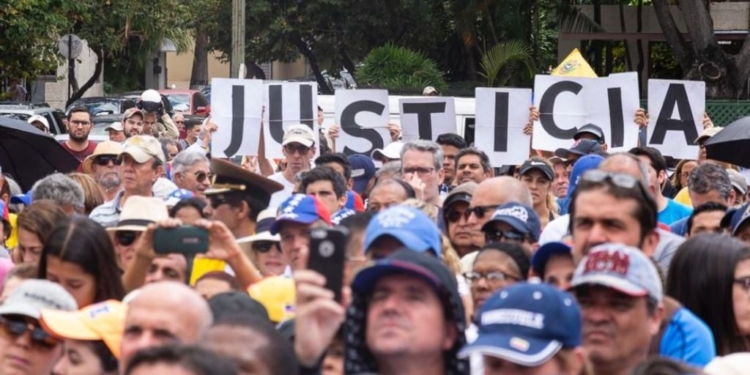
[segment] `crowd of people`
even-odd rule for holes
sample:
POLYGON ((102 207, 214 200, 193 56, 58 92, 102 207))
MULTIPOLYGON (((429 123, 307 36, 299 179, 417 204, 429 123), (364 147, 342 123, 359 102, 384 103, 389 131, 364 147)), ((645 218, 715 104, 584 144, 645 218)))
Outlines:
MULTIPOLYGON (((609 153, 603 131, 593 123, 579 128, 571 147, 551 153, 533 151, 522 165, 493 165, 487 154, 456 134, 443 134, 432 140, 401 141, 399 125, 389 125, 392 142, 368 155, 334 153, 340 129, 332 124, 316 135, 307 125, 288 126, 283 135, 283 159, 266 158, 262 137, 258 155, 235 160, 211 157, 210 146, 216 123, 186 124, 182 117, 170 118, 145 92, 140 103, 108 128, 111 141, 89 141, 93 118, 86 108, 72 108, 67 120, 69 139, 60 145, 81 161, 77 171, 47 175, 24 193, 10 174, 0 177, 0 251, 0 375, 291 374, 456 374, 592 375, 699 374, 750 374, 750 206, 746 179, 733 165, 708 159, 702 144, 719 131, 707 118, 695 160, 671 160, 653 148, 640 146, 622 153, 609 153), (316 230, 342 227, 344 262, 328 276, 341 275, 341 290, 310 266, 316 230), (195 255, 182 248, 156 252, 158 234, 186 226, 206 234, 207 252, 195 255)), ((645 111, 636 113, 640 127, 649 126, 645 111)))

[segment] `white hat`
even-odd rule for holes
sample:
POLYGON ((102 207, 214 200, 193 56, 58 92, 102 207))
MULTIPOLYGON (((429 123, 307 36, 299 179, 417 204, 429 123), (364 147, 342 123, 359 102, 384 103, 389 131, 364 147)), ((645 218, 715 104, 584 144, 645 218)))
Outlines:
POLYGON ((302 144, 307 147, 311 147, 315 142, 315 135, 310 127, 306 125, 302 124, 297 124, 289 127, 284 133, 282 145, 285 146, 290 143, 296 142, 302 144))
POLYGON ((49 124, 46 118, 40 115, 34 115, 30 117, 27 121, 29 124, 33 124, 34 122, 38 122, 42 123, 44 127, 48 130, 50 129, 50 128, 49 124))
POLYGON ((21 315, 30 317, 35 319, 39 319, 41 315, 41 310, 46 309, 73 311, 77 310, 77 304, 74 298, 60 285, 46 280, 31 279, 22 282, 18 286, 8 297, 6 301, 0 307, 0 315, 21 315))
POLYGON ((121 154, 128 154, 138 163, 144 163, 153 158, 159 160, 162 165, 166 164, 165 158, 160 141, 154 137, 149 135, 139 135, 128 138, 125 142, 121 154))
POLYGON ((276 219, 277 208, 269 208, 260 212, 257 219, 256 230, 256 234, 254 235, 236 239, 235 242, 239 244, 244 243, 250 243, 258 241, 265 241, 280 242, 280 236, 277 234, 273 236, 270 232, 270 227, 276 219))
POLYGON ((389 144, 383 149, 376 149, 372 151, 371 156, 373 160, 381 161, 385 158, 392 160, 400 160, 401 156, 400 154, 403 147, 403 142, 399 141, 396 141, 389 144))
POLYGON ((168 210, 164 200, 156 197, 130 196, 126 201, 120 214, 118 223, 115 227, 107 228, 107 231, 145 231, 147 226, 152 223, 160 222, 169 218, 168 210))
POLYGON ((108 126, 104 129, 105 131, 112 130, 119 132, 125 131, 121 122, 113 122, 112 124, 108 126))
POLYGON ((426 86, 423 91, 423 95, 426 96, 433 94, 437 94, 439 92, 432 86, 426 86))

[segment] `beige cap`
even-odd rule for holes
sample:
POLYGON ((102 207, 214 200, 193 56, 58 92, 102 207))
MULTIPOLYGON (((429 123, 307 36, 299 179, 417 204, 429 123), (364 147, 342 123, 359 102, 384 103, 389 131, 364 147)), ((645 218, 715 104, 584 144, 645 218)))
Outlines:
POLYGON ((744 176, 737 171, 733 169, 726 169, 729 175, 731 182, 732 186, 736 189, 744 196, 747 192, 747 182, 744 176))
POLYGON ((724 128, 718 127, 709 127, 711 128, 704 129, 701 133, 697 139, 696 137, 695 143, 699 143, 702 140, 707 139, 712 137, 721 131, 724 128))
POLYGON ((105 128, 106 132, 107 131, 111 130, 119 132, 125 131, 121 122, 113 122, 113 123, 105 128))
POLYGON ((120 214, 118 223, 115 227, 107 228, 107 231, 145 231, 148 225, 154 223, 169 219, 168 209, 164 200, 156 197, 130 196, 126 201, 120 214))
POLYGON ((313 130, 309 126, 302 124, 293 125, 288 128, 284 134, 282 145, 284 146, 290 143, 296 142, 301 144, 307 147, 311 147, 315 142, 315 136, 313 130))
POLYGON ((429 95, 438 93, 438 91, 432 86, 428 86, 424 88, 423 93, 424 96, 428 96, 429 95))
POLYGON ((93 153, 84 159, 82 167, 84 173, 92 173, 92 164, 95 158, 102 155, 108 155, 119 156, 123 149, 120 143, 111 141, 104 141, 99 143, 98 143, 93 153))
POLYGON ((135 107, 131 107, 123 113, 122 123, 123 122, 137 114, 143 117, 143 111, 135 107))
POLYGON ((158 159, 162 165, 165 164, 165 158, 161 144, 155 137, 147 135, 137 135, 127 139, 124 144, 121 154, 129 154, 137 163, 146 163, 149 159, 154 158, 158 159))

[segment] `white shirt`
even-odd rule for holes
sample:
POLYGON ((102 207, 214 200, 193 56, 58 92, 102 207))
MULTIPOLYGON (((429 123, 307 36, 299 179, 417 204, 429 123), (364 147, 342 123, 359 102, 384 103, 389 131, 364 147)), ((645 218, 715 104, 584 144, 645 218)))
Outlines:
POLYGON ((541 246, 547 243, 553 242, 557 242, 561 241, 568 233, 568 229, 570 221, 570 216, 566 214, 555 219, 548 223, 542 232, 540 237, 539 244, 541 246))
POLYGON ((268 177, 270 179, 274 181, 278 182, 283 185, 284 189, 273 194, 269 203, 269 207, 279 207, 283 201, 292 195, 294 188, 294 184, 290 182, 284 177, 282 172, 278 172, 268 177))

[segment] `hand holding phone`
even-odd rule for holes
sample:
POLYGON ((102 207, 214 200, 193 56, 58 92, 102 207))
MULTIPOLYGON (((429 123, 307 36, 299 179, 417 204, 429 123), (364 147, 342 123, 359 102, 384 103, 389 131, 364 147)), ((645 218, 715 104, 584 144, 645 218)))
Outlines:
POLYGON ((208 232, 203 228, 186 225, 173 228, 168 228, 158 227, 154 232, 154 250, 156 254, 162 254, 179 253, 187 255, 193 255, 205 253, 209 250, 209 243, 208 232))
POLYGON ((318 272, 326 278, 326 283, 325 287, 335 293, 335 301, 342 302, 342 295, 344 264, 346 256, 346 246, 348 241, 349 233, 347 229, 343 227, 335 227, 333 228, 318 228, 310 230, 310 245, 309 252, 308 269, 318 272))

